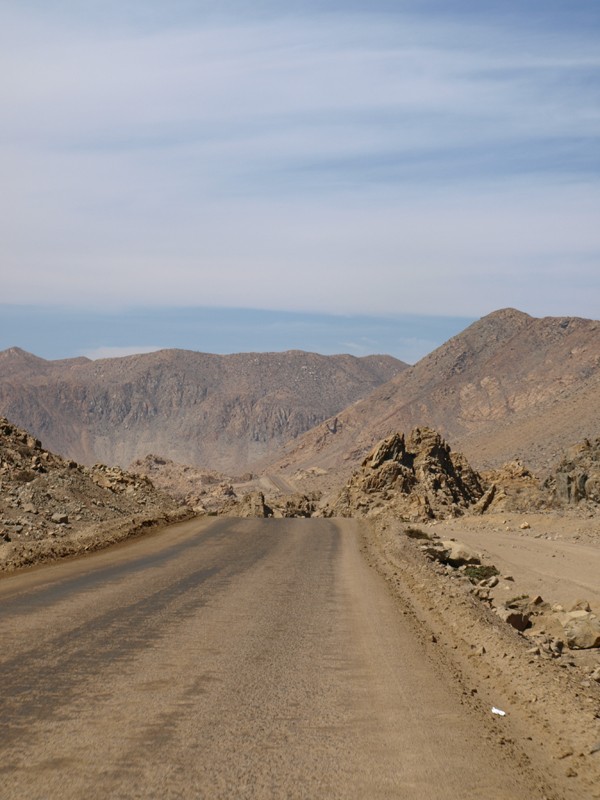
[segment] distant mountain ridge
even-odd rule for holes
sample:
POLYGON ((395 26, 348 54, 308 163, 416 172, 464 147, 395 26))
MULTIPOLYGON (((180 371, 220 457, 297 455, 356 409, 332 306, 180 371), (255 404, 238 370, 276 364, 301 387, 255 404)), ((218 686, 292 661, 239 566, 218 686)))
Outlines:
POLYGON ((85 358, 48 361, 15 347, 0 352, 0 413, 38 437, 47 448, 85 464, 100 462, 124 466, 152 451, 181 462, 237 474, 285 443, 350 405, 408 366, 389 356, 356 357, 348 355, 325 356, 299 351, 219 355, 182 350, 163 350, 147 354, 93 361, 85 358))
POLYGON ((406 432, 417 426, 429 426, 439 431, 480 470, 519 457, 540 470, 553 462, 562 449, 583 438, 596 436, 600 428, 600 322, 576 318, 535 318, 514 309, 502 309, 477 321, 418 362, 337 416, 335 430, 326 422, 284 447, 278 459, 267 467, 270 472, 289 474, 323 469, 342 479, 357 465, 376 442, 396 432, 406 432))

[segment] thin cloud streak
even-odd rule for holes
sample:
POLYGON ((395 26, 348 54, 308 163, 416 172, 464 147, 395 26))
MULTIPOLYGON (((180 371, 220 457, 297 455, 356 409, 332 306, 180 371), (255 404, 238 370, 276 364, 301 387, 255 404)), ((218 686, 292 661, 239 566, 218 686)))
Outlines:
POLYGON ((599 238, 596 221, 600 195, 598 144, 600 128, 596 88, 600 61, 595 30, 517 27, 479 16, 476 23, 437 14, 356 13, 338 4, 337 14, 277 15, 267 3, 260 17, 245 13, 142 28, 108 22, 116 7, 108 6, 106 25, 84 25, 85 19, 53 22, 49 13, 28 15, 11 11, 0 56, 0 69, 15 78, 0 88, 6 122, 0 135, 0 164, 10 188, 1 201, 0 233, 5 243, 4 301, 123 306, 130 304, 211 305, 376 313, 400 312, 480 314, 502 305, 522 306, 533 313, 597 315, 599 238))

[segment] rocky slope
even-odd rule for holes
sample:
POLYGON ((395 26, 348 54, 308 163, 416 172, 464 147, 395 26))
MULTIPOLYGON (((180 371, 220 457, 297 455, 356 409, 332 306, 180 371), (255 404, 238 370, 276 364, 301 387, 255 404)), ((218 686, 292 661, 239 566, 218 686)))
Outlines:
POLYGON ((596 436, 600 427, 600 322, 575 318, 534 318, 510 308, 486 316, 337 416, 334 425, 329 420, 288 445, 267 468, 273 474, 295 476, 306 485, 338 484, 357 466, 376 442, 396 431, 421 426, 431 426, 456 445, 477 469, 496 468, 505 462, 520 459, 536 471, 546 470, 564 448, 583 438, 596 436))
POLYGON ((13 568, 60 556, 73 554, 97 548, 126 537, 158 522, 174 521, 189 515, 189 509, 182 509, 180 504, 164 493, 157 491, 148 479, 119 469, 98 464, 90 468, 84 467, 73 461, 67 461, 43 448, 39 440, 0 417, 0 570, 13 568))
POLYGON ((168 350, 130 357, 90 361, 84 358, 62 361, 46 361, 16 348, 0 352, 0 413, 40 438, 53 450, 87 465, 98 461, 124 466, 150 452, 187 464, 239 474, 251 463, 273 452, 280 445, 335 414, 404 369, 406 365, 386 355, 357 358, 348 355, 324 356, 296 351, 281 353, 245 354, 221 356, 178 350, 168 350))
POLYGON ((482 472, 482 481, 488 488, 474 510, 480 513, 506 512, 522 512, 544 510, 553 510, 584 515, 594 515, 600 511, 600 437, 593 440, 587 439, 570 447, 544 477, 537 476, 520 461, 509 462, 498 469, 482 472))
POLYGON ((559 506, 566 506, 581 505, 591 508, 600 506, 600 436, 593 440, 586 440, 570 448, 552 473, 544 482, 544 489, 550 492, 552 504, 559 506))

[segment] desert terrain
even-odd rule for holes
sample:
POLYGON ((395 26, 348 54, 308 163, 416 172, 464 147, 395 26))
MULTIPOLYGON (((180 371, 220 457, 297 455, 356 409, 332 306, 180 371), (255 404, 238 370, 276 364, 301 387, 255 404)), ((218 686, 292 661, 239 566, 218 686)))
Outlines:
POLYGON ((97 462, 124 467, 150 453, 187 464, 239 475, 260 459, 269 458, 279 446, 339 412, 408 366, 389 356, 354 357, 347 355, 329 356, 300 352, 217 355, 181 350, 165 350, 147 354, 92 361, 84 357, 50 362, 15 347, 0 353, 0 413, 41 440, 48 449, 89 466, 97 462))
MULTIPOLYGON (((4 790, 6 798, 155 797, 524 798, 600 798, 600 339, 600 322, 567 318, 534 319, 510 309, 486 317, 411 368, 379 357, 370 362, 321 362, 352 386, 353 399, 328 414, 323 403, 294 427, 262 428, 263 443, 254 450, 236 440, 241 459, 234 461, 230 425, 222 429, 226 447, 210 450, 217 432, 211 417, 203 444, 161 452, 164 437, 122 465, 80 464, 69 452, 69 442, 84 442, 84 425, 71 440, 59 405, 46 406, 61 456, 10 417, 0 423, 0 601, 4 790), (174 456, 193 450, 203 462, 174 456), (311 414, 316 415, 313 429, 302 429, 311 414)), ((64 362, 38 362, 18 351, 0 360, 1 395, 27 410, 48 402, 64 362)), ((104 436, 127 387, 104 394, 104 436)), ((84 396, 74 377, 90 363, 68 363, 68 398, 84 396)), ((305 375, 306 354, 281 354, 280 372, 289 376, 290 362, 305 375)), ((94 367, 114 376, 126 367, 147 375, 148 361, 94 367)), ((106 452, 131 454, 119 422, 106 452)), ((307 409, 306 382, 299 382, 300 407, 307 409)), ((187 374, 184 395, 193 396, 193 379, 187 374)), ((150 443, 152 428, 146 426, 140 446, 150 443)), ((100 442, 99 428, 92 428, 89 441, 100 442)), ((151 353, 163 366, 172 357, 151 353)))

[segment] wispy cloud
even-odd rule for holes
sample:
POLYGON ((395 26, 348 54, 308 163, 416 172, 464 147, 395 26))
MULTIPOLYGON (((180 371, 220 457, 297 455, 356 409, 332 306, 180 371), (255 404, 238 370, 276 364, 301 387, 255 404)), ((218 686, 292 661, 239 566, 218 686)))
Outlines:
POLYGON ((484 313, 500 305, 519 305, 534 313, 597 313, 600 236, 596 222, 600 195, 598 84, 600 65, 592 4, 575 2, 568 24, 559 3, 551 2, 536 26, 523 4, 487 4, 494 14, 446 14, 443 3, 373 3, 368 10, 354 2, 290 4, 284 14, 276 4, 222 3, 218 15, 212 3, 185 4, 143 3, 105 4, 103 16, 87 17, 77 5, 15 5, 3 27, 0 70, 13 78, 0 87, 4 121, 0 135, 0 162, 8 187, 0 203, 5 268, 4 299, 13 302, 118 304, 227 305, 332 311, 484 313))

